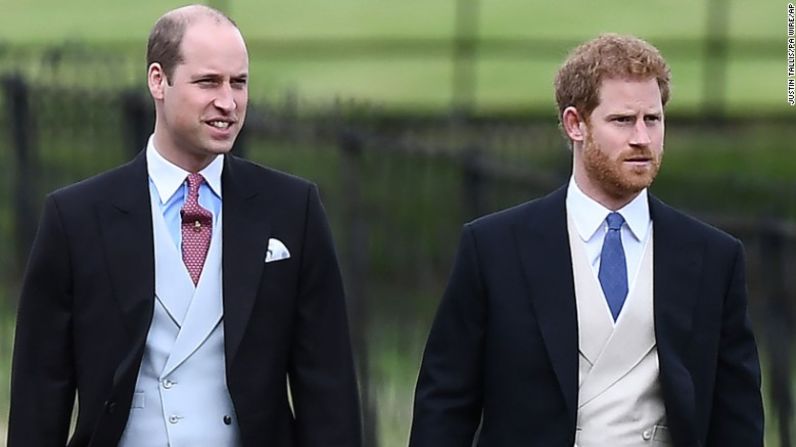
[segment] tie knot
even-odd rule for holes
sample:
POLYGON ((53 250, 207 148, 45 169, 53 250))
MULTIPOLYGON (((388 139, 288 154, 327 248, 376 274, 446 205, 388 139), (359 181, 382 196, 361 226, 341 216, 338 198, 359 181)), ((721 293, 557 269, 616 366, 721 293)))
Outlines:
POLYGON ((625 221, 621 214, 613 212, 608 215, 606 219, 608 226, 608 230, 619 230, 625 221))
POLYGON ((198 190, 199 186, 203 183, 205 179, 201 174, 196 173, 192 173, 188 175, 187 179, 189 190, 198 190))
POLYGON ((194 223, 198 221, 208 221, 212 218, 210 212, 201 206, 198 201, 199 191, 199 187, 206 180, 199 174, 193 173, 188 175, 187 179, 188 185, 188 192, 182 207, 181 212, 183 223, 187 222, 194 223))

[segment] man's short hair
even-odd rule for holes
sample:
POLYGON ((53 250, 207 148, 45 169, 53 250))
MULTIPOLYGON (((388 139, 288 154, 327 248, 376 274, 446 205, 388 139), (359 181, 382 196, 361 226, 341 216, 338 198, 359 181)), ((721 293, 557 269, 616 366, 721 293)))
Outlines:
POLYGON ((226 22, 236 27, 236 23, 222 12, 204 5, 192 5, 170 11, 160 17, 151 30, 148 40, 146 58, 147 68, 153 63, 160 63, 169 86, 172 82, 171 78, 177 65, 184 61, 181 51, 181 43, 187 27, 199 19, 211 19, 219 23, 226 22))
POLYGON ((667 105, 670 93, 670 68, 658 50, 647 42, 634 36, 613 34, 602 34, 596 38, 582 44, 573 50, 559 70, 555 79, 555 94, 561 121, 563 112, 568 107, 573 106, 584 119, 588 120, 591 113, 599 104, 599 89, 603 79, 639 80, 656 79, 661 92, 662 104, 667 105))

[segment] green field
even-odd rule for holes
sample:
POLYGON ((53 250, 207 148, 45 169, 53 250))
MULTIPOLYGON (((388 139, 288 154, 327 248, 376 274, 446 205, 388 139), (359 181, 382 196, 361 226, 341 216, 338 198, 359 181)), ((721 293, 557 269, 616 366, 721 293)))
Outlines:
MULTIPOLYGON (((289 92, 314 103, 338 97, 365 100, 393 108, 443 110, 451 104, 453 69, 451 40, 455 34, 456 1, 365 2, 349 0, 332 2, 317 0, 297 2, 278 1, 226 0, 227 10, 238 22, 250 45, 253 95, 274 98, 289 92), (337 39, 432 39, 434 43, 405 48, 401 46, 355 54, 339 53, 335 47, 293 47, 296 41, 305 39, 333 42, 337 39)), ((719 82, 706 74, 704 39, 708 32, 709 14, 718 15, 722 9, 709 10, 709 0, 565 2, 506 0, 483 0, 479 2, 478 39, 541 39, 549 43, 538 48, 505 50, 499 45, 483 44, 474 62, 475 83, 474 108, 479 113, 524 109, 549 109, 552 105, 552 76, 571 44, 606 31, 636 34, 660 45, 674 69, 674 92, 672 111, 697 112, 706 99, 705 84, 719 82)), ((39 48, 66 42, 99 45, 121 52, 142 66, 135 74, 143 86, 143 54, 146 36, 154 20, 166 9, 181 2, 147 0, 110 5, 94 0, 77 0, 66 5, 52 0, 23 2, 0 1, 0 41, 13 47, 39 48)), ((787 113, 785 98, 785 2, 726 0, 728 59, 726 74, 726 104, 728 113, 787 113)))

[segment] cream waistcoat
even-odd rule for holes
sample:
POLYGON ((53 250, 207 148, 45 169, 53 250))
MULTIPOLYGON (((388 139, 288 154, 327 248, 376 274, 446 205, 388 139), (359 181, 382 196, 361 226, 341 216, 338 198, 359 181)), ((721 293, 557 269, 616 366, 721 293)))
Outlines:
POLYGON ((599 282, 588 262, 583 241, 578 236, 572 221, 568 220, 578 318, 579 342, 579 382, 576 447, 654 447, 670 445, 668 431, 665 425, 665 411, 658 379, 659 368, 654 328, 653 287, 653 234, 648 238, 637 274, 618 319, 614 323, 599 282))

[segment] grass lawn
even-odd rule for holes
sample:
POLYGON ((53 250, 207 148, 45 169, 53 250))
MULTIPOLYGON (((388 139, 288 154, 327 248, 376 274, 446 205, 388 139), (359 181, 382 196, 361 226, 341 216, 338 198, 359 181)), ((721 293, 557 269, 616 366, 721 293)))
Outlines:
MULTIPOLYGON (((619 0, 556 3, 539 0, 480 0, 481 34, 485 36, 516 37, 536 37, 577 40, 608 31, 635 33, 650 38, 699 38, 705 35, 705 26, 708 19, 708 0, 654 0, 646 2, 626 2, 619 0)), ((226 0, 227 9, 249 39, 272 39, 316 37, 353 37, 402 36, 447 37, 454 33, 455 0, 437 1, 407 0, 400 2, 379 2, 307 0, 296 2, 281 0, 226 0)), ((96 0, 73 0, 67 5, 56 0, 38 0, 27 2, 3 0, 0 4, 4 13, 0 19, 0 39, 19 42, 54 43, 67 39, 143 41, 155 19, 167 9, 185 4, 175 0, 143 0, 110 4, 96 0)), ((729 34, 742 38, 775 38, 784 36, 786 2, 771 0, 752 2, 741 0, 725 1, 729 15, 729 34)))
MULTIPOLYGON (((227 10, 237 20, 250 45, 253 95, 275 97, 287 90, 315 102, 337 97, 364 99, 399 109, 445 110, 452 102, 452 47, 444 41, 455 34, 456 1, 427 2, 409 0, 398 3, 308 0, 302 2, 241 0, 226 0, 227 10), (288 46, 297 40, 384 39, 441 39, 440 43, 380 50, 363 54, 338 54, 333 46, 306 51, 288 46)), ((547 47, 503 51, 487 45, 479 50, 475 67, 475 110, 485 113, 499 110, 552 108, 552 76, 571 45, 605 31, 634 33, 659 45, 674 69, 674 110, 698 110, 704 98, 704 84, 719 81, 705 77, 704 42, 709 14, 716 15, 722 11, 708 11, 709 1, 676 0, 629 3, 616 0, 597 2, 559 2, 511 0, 480 0, 478 34, 484 39, 549 39, 547 47)), ((39 47, 68 41, 108 46, 133 61, 133 80, 143 85, 143 55, 146 36, 154 20, 165 10, 182 2, 146 0, 110 5, 96 0, 75 0, 67 6, 54 0, 23 2, 0 0, 0 41, 15 46, 39 47)), ((733 113, 783 111, 785 104, 785 2, 770 0, 755 2, 733 0, 725 1, 730 48, 726 85, 728 111, 733 113), (742 50, 743 45, 760 39, 767 43, 753 50, 742 50)))

